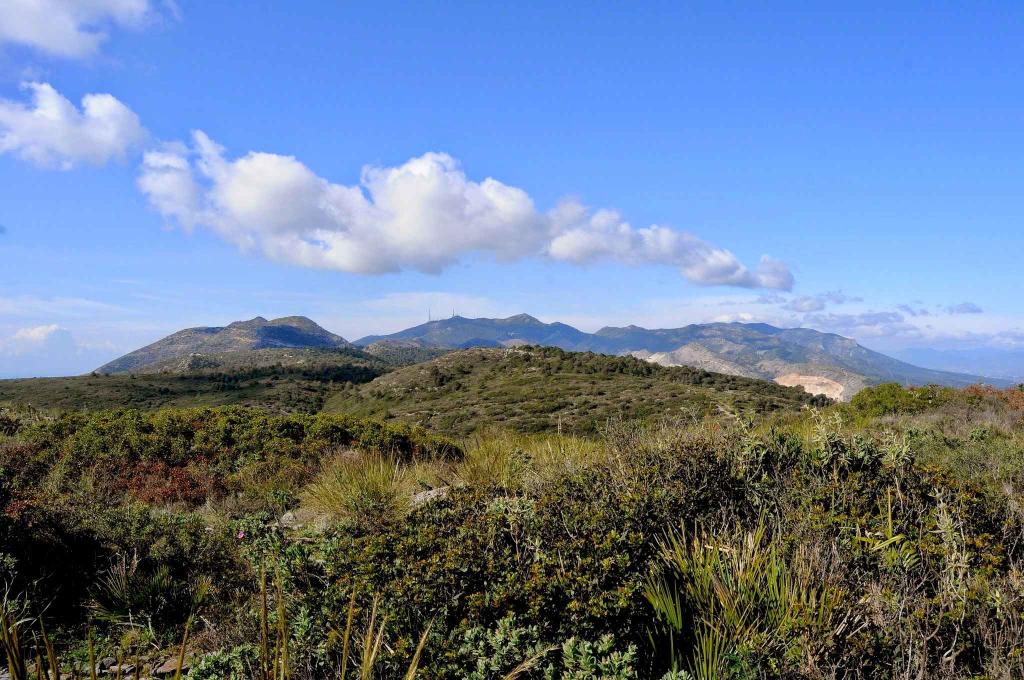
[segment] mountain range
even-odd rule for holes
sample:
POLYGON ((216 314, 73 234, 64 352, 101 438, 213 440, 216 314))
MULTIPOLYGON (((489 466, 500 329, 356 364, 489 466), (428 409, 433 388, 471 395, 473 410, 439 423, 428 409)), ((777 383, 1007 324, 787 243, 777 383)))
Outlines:
POLYGON ((809 392, 825 394, 836 399, 847 399, 864 387, 885 382, 963 386, 981 382, 1004 382, 975 375, 922 368, 865 348, 852 339, 804 328, 784 329, 761 323, 720 323, 696 324, 670 329, 648 329, 633 325, 622 327, 604 327, 594 333, 587 333, 562 323, 545 323, 525 313, 504 319, 469 319, 457 316, 430 322, 389 335, 370 336, 354 341, 357 346, 393 341, 454 349, 532 344, 549 345, 572 351, 589 351, 620 355, 627 354, 666 366, 690 366, 706 370, 774 381, 785 385, 802 386, 809 392))
MULTIPOLYGON (((429 322, 388 335, 370 335, 351 343, 304 317, 286 317, 269 321, 261 317, 220 327, 203 327, 182 330, 98 368, 100 374, 182 371, 214 365, 230 354, 234 365, 243 354, 264 361, 279 361, 277 349, 331 350, 384 358, 402 356, 407 364, 430 359, 448 350, 526 345, 552 346, 565 350, 631 356, 665 366, 688 366, 709 371, 771 381, 837 399, 847 399, 864 387, 885 382, 963 386, 979 382, 1000 382, 969 374, 925 369, 865 348, 852 339, 804 328, 784 329, 761 323, 708 323, 669 329, 648 329, 637 326, 606 327, 590 334, 563 323, 545 323, 525 313, 502 319, 453 317, 429 322)), ((303 360, 292 355, 291 362, 303 360)))

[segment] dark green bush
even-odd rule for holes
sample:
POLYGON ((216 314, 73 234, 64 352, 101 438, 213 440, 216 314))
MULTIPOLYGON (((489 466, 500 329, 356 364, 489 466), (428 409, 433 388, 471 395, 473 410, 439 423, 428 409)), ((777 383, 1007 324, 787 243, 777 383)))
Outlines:
POLYGON ((888 415, 919 413, 927 409, 943 405, 956 396, 956 390, 937 386, 915 387, 904 387, 897 383, 886 383, 873 387, 865 388, 854 395, 850 403, 857 412, 865 416, 876 417, 888 415))

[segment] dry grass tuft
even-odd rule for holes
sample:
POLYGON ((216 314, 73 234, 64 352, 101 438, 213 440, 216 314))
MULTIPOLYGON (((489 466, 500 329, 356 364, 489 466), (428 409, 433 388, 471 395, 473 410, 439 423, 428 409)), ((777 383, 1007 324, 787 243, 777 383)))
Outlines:
POLYGON ((411 497, 416 489, 416 476, 411 468, 379 454, 345 454, 327 461, 316 479, 304 490, 303 499, 307 506, 336 520, 371 531, 391 526, 405 516, 412 507, 411 497))

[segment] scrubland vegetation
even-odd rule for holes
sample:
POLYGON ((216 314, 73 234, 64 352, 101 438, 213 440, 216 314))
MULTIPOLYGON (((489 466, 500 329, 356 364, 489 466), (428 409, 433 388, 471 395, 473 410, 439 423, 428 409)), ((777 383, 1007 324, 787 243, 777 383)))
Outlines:
POLYGON ((532 432, 531 419, 446 428, 457 440, 417 426, 346 415, 277 414, 239 407, 49 414, 12 406, 0 414, 0 576, 8 585, 0 625, 0 651, 19 680, 51 664, 84 677, 104 662, 125 678, 163 674, 192 678, 713 678, 1016 678, 1024 676, 1024 391, 901 387, 886 385, 859 393, 851 404, 814 407, 805 400, 780 400, 776 409, 756 409, 717 400, 714 409, 645 410, 640 419, 609 417, 592 427, 532 432))
POLYGON ((305 366, 269 365, 229 370, 214 368, 178 373, 117 374, 113 375, 94 374, 71 377, 0 380, 0 401, 33 406, 49 410, 101 410, 123 407, 146 408, 236 405, 290 412, 318 412, 337 385, 366 382, 384 373, 389 368, 383 364, 353 361, 343 355, 337 362, 305 366))
POLYGON ((529 432, 558 431, 595 435, 606 421, 701 416, 725 410, 755 414, 828 403, 823 397, 812 397, 799 388, 683 367, 667 368, 632 358, 589 353, 573 353, 554 348, 475 349, 456 352, 397 347, 383 343, 367 347, 379 356, 355 350, 255 350, 164 362, 144 373, 10 380, 0 380, 0 403, 28 405, 49 411, 102 410, 123 407, 151 410, 156 408, 234 405, 260 408, 275 413, 344 413, 427 426, 438 432, 464 437, 480 428, 499 427, 529 432), (441 357, 427 363, 405 364, 439 352, 441 357))
POLYGON ((664 367, 631 357, 567 351, 552 347, 523 347, 512 349, 476 349, 454 352, 431 362, 400 368, 367 383, 337 391, 325 402, 324 411, 350 413, 422 424, 437 430, 465 437, 480 428, 502 427, 525 432, 558 431, 594 435, 610 420, 628 420, 691 417, 728 411, 758 414, 829 402, 822 397, 813 397, 799 388, 785 387, 773 383, 685 367, 664 367))

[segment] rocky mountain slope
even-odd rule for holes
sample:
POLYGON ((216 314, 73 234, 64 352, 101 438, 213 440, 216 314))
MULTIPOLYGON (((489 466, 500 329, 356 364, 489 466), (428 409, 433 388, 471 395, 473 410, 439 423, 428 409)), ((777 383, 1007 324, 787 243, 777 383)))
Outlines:
POLYGON ((963 386, 984 381, 999 383, 979 376, 920 368, 866 348, 849 338, 808 329, 781 329, 767 324, 721 323, 699 324, 667 329, 648 329, 637 326, 605 327, 591 334, 560 323, 547 324, 523 314, 503 319, 469 319, 458 317, 434 321, 387 336, 373 336, 356 341, 359 345, 390 339, 448 348, 508 346, 523 344, 549 345, 568 350, 631 355, 666 366, 690 366, 706 370, 803 386, 810 391, 839 399, 848 399, 865 386, 888 382, 896 382, 909 385, 932 384, 963 386))
POLYGON ((887 382, 964 386, 986 380, 977 376, 924 369, 865 348, 852 339, 807 329, 782 329, 764 324, 727 323, 688 326, 683 328, 648 331, 634 327, 601 329, 597 335, 615 338, 627 345, 624 350, 663 365, 685 365, 771 380, 790 385, 803 385, 805 389, 837 399, 847 399, 866 386, 887 382))
POLYGON ((286 317, 269 321, 261 317, 220 327, 202 327, 183 330, 104 365, 97 372, 107 374, 249 369, 255 366, 286 364, 292 366, 321 361, 296 350, 347 352, 357 359, 375 359, 392 366, 428 361, 450 351, 471 348, 495 348, 532 345, 616 355, 629 355, 665 366, 687 366, 707 371, 770 381, 789 386, 801 386, 813 394, 823 394, 834 399, 849 399, 863 387, 893 381, 907 385, 939 384, 958 387, 984 381, 1002 385, 1002 380, 922 368, 865 348, 852 339, 804 328, 784 329, 765 324, 724 323, 696 324, 678 328, 648 329, 637 326, 607 327, 590 334, 563 323, 545 323, 525 313, 502 319, 454 317, 433 321, 386 336, 366 336, 352 344, 303 317, 286 317))
MULTIPOLYGON (((200 327, 181 330, 158 341, 121 357, 97 369, 96 373, 109 374, 136 372, 158 372, 172 370, 181 363, 185 370, 215 366, 218 361, 210 356, 257 350, 282 349, 339 349, 352 347, 345 339, 324 329, 306 317, 290 316, 268 321, 262 317, 232 323, 225 327, 200 327)), ((231 363, 239 361, 236 356, 231 363)))

